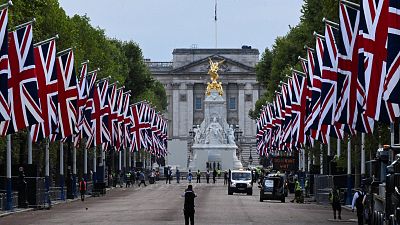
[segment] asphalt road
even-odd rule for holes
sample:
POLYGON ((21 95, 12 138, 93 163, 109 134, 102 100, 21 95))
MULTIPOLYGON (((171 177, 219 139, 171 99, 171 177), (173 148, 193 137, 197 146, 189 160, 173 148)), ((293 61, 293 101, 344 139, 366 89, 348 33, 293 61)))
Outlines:
MULTIPOLYGON (((184 200, 181 196, 188 183, 166 185, 162 182, 144 187, 113 189, 105 197, 87 198, 85 202, 77 201, 65 204, 58 204, 50 210, 39 210, 19 213, 0 218, 0 225, 20 225, 75 224, 118 225, 128 224, 139 225, 167 225, 184 224, 182 208, 184 200)), ((313 204, 302 204, 290 203, 287 197, 287 203, 281 203, 277 201, 269 201, 259 202, 258 188, 254 187, 253 196, 249 196, 242 194, 227 195, 227 188, 220 183, 216 184, 194 183, 194 189, 198 196, 195 201, 196 209, 195 224, 210 225, 247 225, 260 224, 283 225, 293 224, 298 225, 307 225, 338 224, 332 220, 333 215, 330 207, 313 204)), ((344 209, 342 213, 343 220, 355 219, 355 215, 344 209)))

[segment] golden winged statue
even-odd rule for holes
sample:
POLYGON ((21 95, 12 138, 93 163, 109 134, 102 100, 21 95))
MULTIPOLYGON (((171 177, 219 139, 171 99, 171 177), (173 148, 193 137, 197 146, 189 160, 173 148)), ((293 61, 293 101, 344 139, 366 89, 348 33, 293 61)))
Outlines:
POLYGON ((211 90, 217 90, 220 96, 221 95, 222 97, 223 93, 222 83, 218 82, 219 74, 218 75, 219 66, 226 60, 224 60, 217 62, 213 62, 210 57, 209 59, 210 69, 209 68, 208 74, 210 75, 211 79, 211 84, 209 81, 207 84, 206 94, 209 95, 211 94, 211 90))

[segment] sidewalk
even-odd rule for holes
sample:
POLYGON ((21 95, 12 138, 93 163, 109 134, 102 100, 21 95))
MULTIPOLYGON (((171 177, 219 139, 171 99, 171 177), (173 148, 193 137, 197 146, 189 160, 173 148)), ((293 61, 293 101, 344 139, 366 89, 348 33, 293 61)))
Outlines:
MULTIPOLYGON (((17 213, 26 212, 34 210, 40 210, 37 208, 14 208, 14 209, 7 211, 0 210, 0 218, 3 217, 17 213)), ((63 204, 77 201, 79 200, 80 202, 80 196, 78 193, 77 198, 72 199, 60 200, 56 200, 51 202, 51 207, 49 208, 39 208, 42 209, 48 209, 48 211, 52 207, 59 204, 63 204)), ((112 190, 115 189, 120 189, 119 185, 118 187, 114 187, 106 188, 106 194, 112 190)), ((90 194, 86 194, 84 199, 89 198, 95 198, 90 194)), ((133 187, 131 184, 131 187, 127 189, 131 189, 134 190, 136 189, 134 185, 133 187)), ((125 188, 125 184, 124 183, 123 188, 125 188)))

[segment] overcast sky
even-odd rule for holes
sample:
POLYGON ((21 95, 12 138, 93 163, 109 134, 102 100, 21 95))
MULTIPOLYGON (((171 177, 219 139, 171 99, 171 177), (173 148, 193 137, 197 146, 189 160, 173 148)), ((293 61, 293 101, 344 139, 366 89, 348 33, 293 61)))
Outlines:
MULTIPOLYGON (((190 48, 194 43, 199 48, 215 48, 215 35, 214 14, 215 0, 94 0, 59 0, 60 4, 70 17, 76 14, 89 16, 93 25, 105 29, 107 36, 123 40, 132 40, 138 43, 142 49, 145 58, 149 58, 153 61, 171 61, 173 48, 190 48)), ((286 34, 289 29, 289 25, 295 26, 299 21, 302 0, 218 0, 217 6, 218 36, 218 48, 239 48, 243 45, 249 45, 263 52, 266 47, 271 47, 276 37, 286 34)))

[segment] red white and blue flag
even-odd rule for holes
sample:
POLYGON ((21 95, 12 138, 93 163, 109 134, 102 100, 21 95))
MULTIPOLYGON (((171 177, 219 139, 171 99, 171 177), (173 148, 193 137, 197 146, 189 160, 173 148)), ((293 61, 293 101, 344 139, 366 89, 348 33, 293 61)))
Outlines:
POLYGON ((10 113, 11 115, 10 108, 8 102, 8 80, 10 75, 10 71, 8 55, 8 37, 7 33, 8 17, 8 8, 0 10, 0 46, 1 44, 0 51, 0 122, 10 120, 10 113))
POLYGON ((52 134, 56 134, 57 131, 59 118, 58 117, 58 83, 56 69, 56 43, 54 39, 51 42, 45 43, 34 48, 34 51, 37 77, 39 90, 39 98, 42 110, 42 117, 44 122, 39 123, 32 126, 30 132, 32 137, 32 141, 36 142, 50 136, 52 134))

